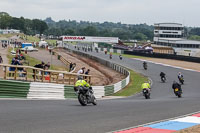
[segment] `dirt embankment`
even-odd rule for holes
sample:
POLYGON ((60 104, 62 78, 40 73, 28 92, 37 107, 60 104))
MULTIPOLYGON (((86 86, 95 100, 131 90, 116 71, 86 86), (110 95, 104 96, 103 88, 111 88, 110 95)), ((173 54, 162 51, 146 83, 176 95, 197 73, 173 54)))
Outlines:
POLYGON ((113 84, 118 82, 124 78, 125 78, 125 76, 115 71, 110 68, 106 67, 105 66, 101 64, 96 62, 93 60, 83 57, 82 56, 71 53, 64 50, 62 50, 58 53, 65 57, 68 61, 75 63, 76 63, 76 68, 75 73, 80 69, 83 67, 84 67, 87 69, 85 70, 90 69, 90 75, 92 75, 92 84, 95 85, 106 85, 113 84))

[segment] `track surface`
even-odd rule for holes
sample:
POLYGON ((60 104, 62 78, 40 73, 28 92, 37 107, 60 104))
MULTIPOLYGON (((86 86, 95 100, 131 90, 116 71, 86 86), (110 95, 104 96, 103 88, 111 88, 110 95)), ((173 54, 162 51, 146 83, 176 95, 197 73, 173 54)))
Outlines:
MULTIPOLYGON (((118 56, 113 56, 112 61, 127 67, 150 77, 153 82, 151 99, 147 100, 140 94, 128 98, 109 100, 99 100, 97 106, 92 106, 81 107, 77 100, 0 100, 0 132, 11 133, 82 133, 103 133, 139 125, 159 120, 175 117, 189 113, 195 112, 200 110, 200 90, 199 85, 200 73, 189 71, 148 63, 148 71, 143 70, 141 61, 125 58, 123 60, 119 60, 118 56), (177 74, 179 71, 183 73, 185 78, 185 85, 182 86, 183 90, 183 98, 178 99, 173 93, 171 86, 173 80, 177 80, 177 74), (167 73, 167 82, 161 84, 159 74, 162 71, 167 73)), ((88 53, 110 61, 109 56, 101 53, 89 52, 88 53)))

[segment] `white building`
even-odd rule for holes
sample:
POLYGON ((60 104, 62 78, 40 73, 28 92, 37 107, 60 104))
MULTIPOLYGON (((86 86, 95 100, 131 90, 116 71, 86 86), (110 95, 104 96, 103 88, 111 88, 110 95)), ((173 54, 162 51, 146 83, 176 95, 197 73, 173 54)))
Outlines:
POLYGON ((156 45, 169 46, 173 48, 177 54, 186 55, 190 55, 195 56, 199 51, 200 53, 200 41, 198 41, 188 40, 184 38, 184 28, 182 24, 174 23, 156 23, 158 24, 154 24, 154 42, 156 45))
POLYGON ((0 34, 4 34, 15 33, 20 33, 20 30, 10 29, 0 29, 0 34))

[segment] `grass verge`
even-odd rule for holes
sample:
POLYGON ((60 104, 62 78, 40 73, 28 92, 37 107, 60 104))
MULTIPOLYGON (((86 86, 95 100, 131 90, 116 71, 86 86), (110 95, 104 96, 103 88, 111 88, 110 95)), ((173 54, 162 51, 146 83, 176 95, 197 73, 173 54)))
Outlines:
POLYGON ((148 80, 148 78, 142 75, 131 70, 129 70, 130 72, 130 81, 128 85, 123 89, 112 95, 115 96, 130 96, 135 94, 141 91, 142 90, 141 87, 142 83, 143 83, 148 80))
POLYGON ((52 40, 48 39, 50 40, 45 40, 47 43, 53 46, 57 46, 56 45, 57 40, 52 40))
MULTIPOLYGON (((41 61, 29 56, 25 54, 22 54, 26 57, 26 61, 29 62, 29 66, 33 66, 37 64, 40 64, 41 62, 41 61)), ((66 68, 61 66, 52 65, 51 68, 51 70, 66 71, 66 68)), ((9 48, 8 52, 10 53, 8 54, 7 57, 9 61, 10 64, 12 59, 12 58, 16 56, 10 54, 11 50, 12 52, 12 48, 9 48)), ((15 50, 16 52, 16 49, 15 50)))

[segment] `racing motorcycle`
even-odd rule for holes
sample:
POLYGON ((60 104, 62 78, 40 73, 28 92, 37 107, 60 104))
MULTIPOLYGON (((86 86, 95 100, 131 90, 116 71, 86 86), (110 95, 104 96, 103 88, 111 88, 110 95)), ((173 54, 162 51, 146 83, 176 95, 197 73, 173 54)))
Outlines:
POLYGON ((164 84, 166 80, 166 77, 163 76, 162 78, 161 76, 161 80, 164 84))
POLYGON ((85 105, 90 104, 97 105, 97 101, 94 95, 94 93, 92 89, 85 87, 81 87, 80 85, 78 93, 78 97, 79 103, 83 106, 87 106, 85 105))
POLYGON ((147 64, 143 64, 143 67, 146 71, 147 69, 147 64))
POLYGON ((180 79, 179 77, 179 81, 183 86, 184 82, 184 78, 182 76, 180 79))
POLYGON ((143 97, 144 95, 146 99, 150 99, 150 94, 149 90, 145 88, 144 90, 143 88, 143 97))
POLYGON ((175 88, 174 91, 175 95, 179 97, 177 98, 181 98, 182 92, 179 88, 175 88))

